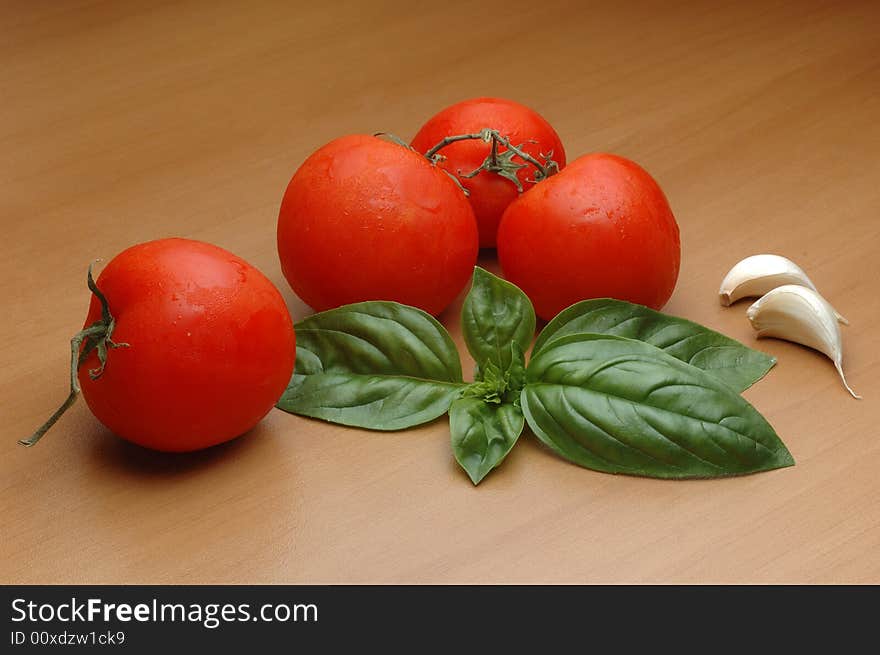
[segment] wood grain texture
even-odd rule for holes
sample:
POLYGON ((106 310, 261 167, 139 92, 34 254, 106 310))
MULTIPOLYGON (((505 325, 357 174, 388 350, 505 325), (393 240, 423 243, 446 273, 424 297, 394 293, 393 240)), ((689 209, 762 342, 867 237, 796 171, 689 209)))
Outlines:
MULTIPOLYGON (((0 583, 612 582, 737 583, 880 583, 880 293, 880 3, 773 0, 762 2, 502 2, 382 3, 34 2, 12 0, 0 7, 0 216, 4 238, 0 275, 3 342, 0 346, 0 583), (865 400, 851 400, 826 358, 793 344, 769 340, 757 345, 780 359, 776 368, 745 395, 774 425, 798 461, 795 468, 721 481, 671 482, 602 475, 562 462, 530 437, 524 437, 505 463, 475 489, 454 462, 444 421, 402 433, 369 433, 273 412, 250 435, 210 451, 181 457, 151 453, 114 438, 80 404, 33 450, 16 446, 66 395, 67 341, 86 315, 85 265, 143 240, 172 235, 203 239, 230 249, 258 266, 281 288, 296 318, 309 311, 287 288, 276 257, 274 228, 281 195, 296 166, 314 149, 338 135, 386 130, 408 138, 439 107, 476 95, 503 95, 536 107, 560 132, 570 157, 601 149, 640 161, 663 185, 682 228, 683 258, 680 282, 666 309, 752 344, 744 303, 722 309, 716 288, 729 266, 750 253, 777 252, 795 259, 852 324, 844 332, 848 379, 865 400)), ((461 298, 442 318, 462 346, 457 324, 461 298)), ((480 257, 484 267, 499 270, 491 252, 480 257)))

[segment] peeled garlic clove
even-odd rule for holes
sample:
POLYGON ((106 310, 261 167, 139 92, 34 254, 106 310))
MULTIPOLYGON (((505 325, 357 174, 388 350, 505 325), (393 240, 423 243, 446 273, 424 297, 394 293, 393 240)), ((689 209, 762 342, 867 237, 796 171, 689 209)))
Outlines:
MULTIPOLYGON (((761 254, 748 257, 736 264, 728 273, 723 280, 719 291, 721 304, 727 306, 742 298, 760 296, 782 285, 791 284, 799 285, 815 291, 816 287, 802 269, 792 261, 782 256, 771 254, 761 254)), ((833 310, 836 317, 842 324, 849 324, 845 318, 833 310)))
POLYGON ((747 315, 758 337, 774 337, 795 342, 813 348, 828 356, 833 362, 847 390, 856 398, 862 398, 847 384, 842 367, 842 341, 835 311, 831 305, 814 290, 801 285, 789 284, 772 289, 749 307, 747 315))

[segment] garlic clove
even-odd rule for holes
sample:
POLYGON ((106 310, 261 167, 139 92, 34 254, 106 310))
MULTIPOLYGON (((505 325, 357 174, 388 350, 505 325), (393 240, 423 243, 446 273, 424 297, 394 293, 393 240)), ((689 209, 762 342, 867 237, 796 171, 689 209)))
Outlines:
MULTIPOLYGON (((816 292, 816 287, 802 269, 790 259, 775 254, 761 254, 748 257, 737 263, 728 273, 723 280, 719 291, 720 301, 723 306, 728 306, 742 298, 761 296, 775 288, 788 284, 800 285, 816 292)), ((845 318, 833 310, 837 320, 844 324, 850 324, 845 318)))
POLYGON ((813 289, 797 284, 788 284, 772 289, 749 307, 747 316, 757 333, 757 338, 774 337, 798 343, 822 352, 832 360, 847 390, 856 398, 861 398, 847 383, 842 366, 842 341, 836 313, 831 305, 813 289))

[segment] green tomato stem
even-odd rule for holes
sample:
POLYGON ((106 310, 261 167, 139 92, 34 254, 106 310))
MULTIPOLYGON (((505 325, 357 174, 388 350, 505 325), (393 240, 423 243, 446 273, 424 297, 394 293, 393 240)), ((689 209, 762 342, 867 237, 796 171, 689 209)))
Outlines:
POLYGON ((444 137, 441 141, 425 153, 425 157, 436 164, 439 158, 439 151, 453 143, 468 140, 481 140, 491 144, 491 151, 485 161, 475 170, 462 176, 466 178, 473 177, 483 170, 497 173, 514 182, 521 192, 522 188, 514 172, 523 166, 510 161, 512 155, 516 155, 533 166, 536 170, 535 181, 543 180, 559 170, 557 163, 548 158, 544 165, 519 147, 512 144, 509 139, 501 135, 499 131, 491 128, 483 128, 478 132, 444 137), (499 144, 512 154, 505 158, 499 155, 498 148, 499 144))
POLYGON ((472 133, 445 137, 437 144, 425 153, 425 157, 434 162, 434 156, 442 149, 453 143, 466 140, 483 140, 483 131, 476 133, 472 133))
POLYGON ((95 262, 91 262, 88 269, 87 280, 88 287, 101 303, 102 314, 101 318, 77 333, 71 339, 71 358, 70 389, 68 397, 46 422, 27 438, 18 441, 22 446, 30 447, 37 443, 44 435, 76 401, 81 390, 78 378, 78 370, 93 350, 97 350, 100 366, 89 370, 89 377, 94 380, 102 375, 106 365, 108 348, 128 347, 128 343, 115 343, 111 338, 115 325, 115 320, 110 311, 107 299, 94 282, 92 271, 95 262))

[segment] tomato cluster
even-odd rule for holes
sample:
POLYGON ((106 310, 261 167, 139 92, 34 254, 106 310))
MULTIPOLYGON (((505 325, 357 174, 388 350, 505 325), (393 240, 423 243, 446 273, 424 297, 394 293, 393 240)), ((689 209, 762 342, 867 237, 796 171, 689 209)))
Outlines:
POLYGON ((554 128, 534 110, 509 100, 477 97, 445 108, 425 123, 409 145, 367 136, 350 136, 335 140, 310 156, 294 175, 283 198, 278 223, 278 246, 283 272, 295 292, 316 311, 371 299, 396 300, 438 314, 457 296, 467 282, 480 247, 496 247, 504 275, 528 294, 539 316, 548 320, 565 307, 586 298, 613 297, 660 309, 670 297, 678 277, 680 250, 678 226, 665 196, 651 176, 634 162, 610 154, 588 154, 567 165, 564 147, 554 128))
MULTIPOLYGON (((295 172, 282 198, 277 226, 277 245, 283 275, 302 300, 318 311, 364 300, 392 300, 438 314, 449 306, 470 279, 480 248, 496 247, 504 275, 528 294, 539 316, 547 320, 567 306, 587 298, 612 297, 660 309, 672 293, 679 272, 679 230, 664 194, 646 171, 626 158, 605 154, 585 155, 568 164, 560 136, 540 114, 518 103, 495 98, 477 98, 450 106, 428 120, 409 144, 387 137, 359 135, 341 137, 316 150, 295 172)), ((216 246, 186 239, 163 239, 130 247, 110 262, 95 283, 88 274, 93 296, 84 329, 74 337, 70 398, 51 419, 24 444, 34 444, 81 391, 94 414, 117 435, 144 446, 165 451, 195 450, 225 441, 248 431, 271 409, 291 379, 296 354, 294 328, 280 292, 249 263, 216 246)))

